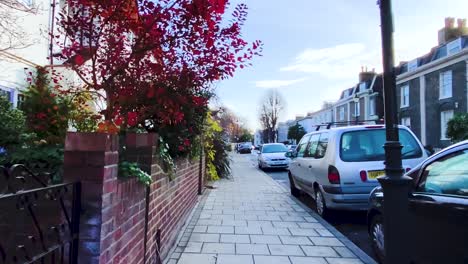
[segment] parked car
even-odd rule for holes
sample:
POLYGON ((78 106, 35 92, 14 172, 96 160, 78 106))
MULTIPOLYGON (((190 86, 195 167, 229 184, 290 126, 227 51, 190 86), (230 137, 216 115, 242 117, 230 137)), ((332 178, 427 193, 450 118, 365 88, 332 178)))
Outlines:
POLYGON ((263 144, 261 148, 258 152, 258 166, 261 170, 268 168, 281 168, 286 169, 289 167, 290 159, 291 158, 285 157, 285 154, 288 150, 284 144, 280 143, 271 143, 267 144, 263 144))
POLYGON ((252 149, 252 143, 250 142, 243 142, 245 143, 241 143, 238 149, 238 152, 242 154, 245 153, 251 153, 252 149))
MULTIPOLYGON (((287 153, 287 156, 293 158, 289 167, 289 175, 291 194, 298 197, 303 191, 314 198, 318 214, 325 217, 330 213, 329 209, 352 210, 368 210, 368 199, 371 192, 378 184, 377 177, 384 175, 384 159, 385 155, 383 147, 385 140, 385 128, 381 125, 374 125, 370 126, 355 126, 331 128, 326 130, 315 131, 307 134, 302 138, 295 151, 287 153)), ((415 167, 427 157, 422 145, 413 133, 406 126, 399 126, 399 133, 402 144, 403 166, 407 171, 415 167)))
POLYGON ((297 147, 297 145, 287 145, 288 150, 290 151, 294 151, 297 147))
MULTIPOLYGON (((405 236, 408 240, 407 245, 411 247, 411 263, 468 263, 468 150, 468 140, 439 151, 406 174, 414 180, 409 196, 409 220, 405 231, 409 233, 405 236)), ((385 256, 384 249, 383 216, 384 212, 383 205, 384 196, 381 186, 373 190, 369 199, 370 207, 368 211, 368 227, 371 243, 378 257, 382 262, 385 256)))

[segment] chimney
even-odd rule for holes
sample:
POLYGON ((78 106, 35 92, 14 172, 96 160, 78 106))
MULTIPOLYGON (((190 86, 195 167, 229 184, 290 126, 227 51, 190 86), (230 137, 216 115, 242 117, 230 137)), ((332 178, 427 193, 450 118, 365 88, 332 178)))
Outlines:
POLYGON ((459 37, 463 36, 468 35, 468 28, 466 24, 467 19, 457 19, 457 27, 455 27, 455 18, 451 17, 447 17, 446 19, 445 17, 445 24, 444 28, 440 29, 438 33, 438 39, 439 45, 443 45, 459 37))
POLYGON ((462 29, 467 27, 466 24, 467 20, 465 19, 457 19, 457 24, 459 29, 462 29))
POLYGON ((367 65, 365 68, 363 66, 363 70, 360 74, 359 72, 359 83, 367 81, 372 79, 376 74, 374 69, 371 70, 373 71, 368 71, 367 65))

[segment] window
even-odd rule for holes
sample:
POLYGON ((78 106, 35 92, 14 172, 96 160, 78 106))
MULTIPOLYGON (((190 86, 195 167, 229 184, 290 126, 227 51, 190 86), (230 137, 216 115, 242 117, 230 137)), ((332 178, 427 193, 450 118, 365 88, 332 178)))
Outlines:
POLYGON ((359 117, 360 115, 360 105, 359 101, 357 102, 355 102, 354 105, 354 115, 355 117, 359 117))
POLYGON ((461 49, 461 38, 456 39, 448 43, 446 47, 447 47, 447 55, 451 55, 460 51, 461 49))
POLYGON ((409 85, 405 85, 400 88, 401 94, 400 108, 407 107, 409 106, 409 85))
POLYGON ((316 158, 323 158, 325 155, 327 149, 329 136, 328 133, 322 133, 319 140, 316 153, 316 158))
POLYGON ((369 97, 369 115, 371 116, 376 115, 376 99, 373 95, 372 97, 369 97))
POLYGON ((408 66, 408 72, 413 71, 418 67, 418 59, 415 59, 409 62, 408 63, 407 68, 408 66))
POLYGON ((453 118, 454 112, 453 114, 453 110, 449 110, 447 111, 442 111, 441 114, 441 138, 442 140, 446 140, 448 139, 446 134, 447 128, 447 124, 449 120, 453 118))
POLYGON ((310 139, 307 149, 307 150, 304 156, 307 157, 314 157, 315 159, 315 156, 317 148, 319 142, 320 134, 313 134, 310 139))
POLYGON ((339 120, 342 121, 345 119, 345 110, 343 106, 339 108, 339 120))
POLYGON ((359 92, 364 92, 366 89, 366 83, 364 82, 362 83, 360 83, 359 86, 359 92))
POLYGON ((401 125, 408 126, 406 127, 411 127, 411 121, 410 117, 405 117, 401 118, 401 125))
POLYGON ((307 135, 303 137, 299 143, 297 149, 297 157, 303 157, 310 137, 310 135, 307 135))
POLYGON ((448 98, 452 97, 452 71, 448 71, 440 73, 439 84, 439 98, 441 99, 448 98))
POLYGON ((18 109, 22 109, 22 106, 24 102, 25 98, 26 97, 22 94, 18 94, 17 99, 17 107, 18 109))
MULTIPOLYGON (((343 162, 348 162, 384 161, 385 157, 385 152, 383 146, 386 140, 385 137, 385 129, 367 129, 365 130, 352 131, 343 133, 341 137, 340 148, 340 157, 343 162)), ((401 151, 403 159, 407 159, 418 158, 422 156, 422 150, 414 137, 406 129, 399 129, 400 141, 403 147, 401 151)))
POLYGON ((468 150, 463 150, 448 155, 428 165, 423 172, 423 181, 417 191, 429 193, 452 195, 468 197, 468 167, 465 165, 468 164, 468 150))

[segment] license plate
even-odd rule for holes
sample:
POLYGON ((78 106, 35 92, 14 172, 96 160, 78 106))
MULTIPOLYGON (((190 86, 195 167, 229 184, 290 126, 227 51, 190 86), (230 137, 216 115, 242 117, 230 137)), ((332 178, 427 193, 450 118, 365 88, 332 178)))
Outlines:
POLYGON ((375 179, 380 176, 384 176, 385 175, 385 171, 384 170, 380 170, 378 171, 368 171, 368 179, 375 179))

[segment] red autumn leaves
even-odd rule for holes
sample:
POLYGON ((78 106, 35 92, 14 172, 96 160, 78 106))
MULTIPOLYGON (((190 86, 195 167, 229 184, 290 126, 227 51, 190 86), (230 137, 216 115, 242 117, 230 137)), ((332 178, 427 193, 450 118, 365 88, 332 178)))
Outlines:
POLYGON ((61 48, 61 53, 56 56, 71 64, 73 69, 84 83, 86 89, 105 92, 107 104, 107 108, 104 112, 107 121, 129 126, 135 126, 147 119, 155 119, 156 123, 171 124, 183 122, 186 117, 184 107, 190 106, 203 108, 207 106, 212 83, 233 76, 236 69, 248 66, 253 56, 260 55, 262 45, 260 40, 250 44, 241 37, 241 28, 247 17, 247 6, 242 4, 235 7, 229 23, 224 22, 223 16, 229 3, 225 0, 102 0, 98 1, 84 0, 67 0, 70 12, 61 14, 59 20, 62 34, 57 36, 57 42, 61 48))

